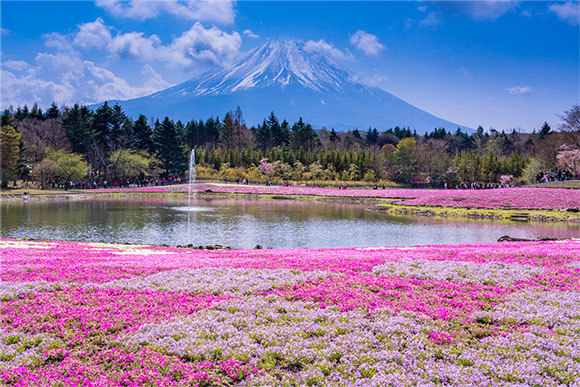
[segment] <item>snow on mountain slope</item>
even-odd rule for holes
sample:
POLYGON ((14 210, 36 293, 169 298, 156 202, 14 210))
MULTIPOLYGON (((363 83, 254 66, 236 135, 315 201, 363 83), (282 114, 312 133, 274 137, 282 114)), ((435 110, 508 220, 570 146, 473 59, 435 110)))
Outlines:
POLYGON ((165 116, 180 120, 202 119, 218 115, 222 116, 240 105, 248 125, 260 123, 272 110, 279 117, 294 123, 300 116, 317 127, 333 127, 340 130, 357 128, 364 129, 371 127, 385 129, 396 126, 408 126, 422 133, 441 126, 454 131, 458 126, 469 131, 469 128, 446 121, 423 111, 380 89, 366 86, 359 82, 353 74, 342 68, 331 59, 317 52, 308 51, 303 42, 291 40, 273 40, 249 52, 228 68, 216 68, 180 84, 145 97, 126 101, 117 101, 131 117, 140 114, 161 118, 165 116))

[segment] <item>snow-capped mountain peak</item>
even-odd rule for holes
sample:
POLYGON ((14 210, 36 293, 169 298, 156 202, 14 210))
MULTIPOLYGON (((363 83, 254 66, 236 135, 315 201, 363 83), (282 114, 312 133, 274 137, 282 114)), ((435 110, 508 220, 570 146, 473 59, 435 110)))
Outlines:
POLYGON ((309 49, 305 42, 293 40, 273 40, 248 52, 227 68, 217 67, 180 84, 148 96, 127 101, 117 101, 129 115, 136 117, 140 114, 156 117, 168 117, 181 120, 206 119, 211 116, 222 115, 240 106, 249 125, 257 124, 273 111, 281 118, 294 122, 300 117, 314 126, 341 129, 365 129, 371 127, 382 129, 398 126, 414 128, 419 133, 442 127, 455 131, 460 126, 444 120, 419 109, 383 90, 366 86, 357 80, 355 75, 344 69, 324 54, 309 49))
POLYGON ((204 96, 229 94, 254 88, 262 88, 276 85, 282 88, 295 83, 315 91, 322 92, 338 91, 345 82, 353 78, 349 72, 343 69, 330 59, 319 53, 307 50, 304 42, 293 40, 272 40, 244 55, 231 66, 224 69, 213 69, 173 88, 157 93, 160 97, 170 92, 176 94, 195 96, 204 96))

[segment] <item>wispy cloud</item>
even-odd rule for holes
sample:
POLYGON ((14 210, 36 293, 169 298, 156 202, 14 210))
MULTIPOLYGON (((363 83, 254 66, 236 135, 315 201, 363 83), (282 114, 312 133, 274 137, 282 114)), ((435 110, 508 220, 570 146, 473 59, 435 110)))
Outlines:
POLYGON ((383 83, 388 80, 388 77, 381 74, 374 74, 364 77, 360 77, 355 75, 354 78, 355 81, 367 86, 381 88, 383 83))
POLYGON ((565 3, 557 4, 553 4, 548 7, 551 12, 555 13, 557 17, 561 20, 565 21, 572 25, 580 25, 580 3, 571 1, 565 3))
POLYGON ((531 87, 527 86, 516 86, 512 87, 503 89, 508 92, 508 93, 512 95, 529 94, 533 91, 531 87))
POLYGON ((453 14, 465 15, 476 21, 491 21, 496 20, 507 13, 518 7, 520 0, 467 0, 463 1, 441 1, 431 2, 430 7, 435 7, 442 12, 453 14))
POLYGON ((351 44, 357 48, 362 51, 367 55, 372 56, 376 56, 385 49, 385 46, 379 42, 377 36, 362 30, 358 30, 355 34, 351 36, 350 40, 351 44))
POLYGON ((254 38, 259 38, 259 36, 249 29, 247 29, 243 31, 243 34, 248 37, 251 38, 256 39, 254 38))
POLYGON ((421 25, 430 27, 434 27, 440 24, 441 22, 440 16, 439 12, 435 11, 432 11, 428 12, 425 18, 421 21, 421 25))
POLYGON ((343 51, 337 48, 322 39, 317 41, 310 40, 306 42, 304 46, 304 50, 308 52, 318 52, 337 60, 341 60, 352 59, 352 54, 347 50, 343 51))
POLYGON ((29 70, 31 67, 29 64, 24 61, 20 60, 4 60, 2 64, 3 68, 14 71, 20 72, 29 70))
POLYGON ((470 80, 472 79, 472 75, 470 71, 469 71, 464 67, 460 67, 459 71, 466 79, 470 80))
POLYGON ((232 0, 165 0, 161 1, 139 0, 96 0, 96 5, 103 8, 108 12, 113 15, 120 18, 129 18, 143 20, 154 18, 164 13, 188 20, 207 21, 224 24, 233 24, 235 17, 235 11, 234 6, 236 2, 232 0))

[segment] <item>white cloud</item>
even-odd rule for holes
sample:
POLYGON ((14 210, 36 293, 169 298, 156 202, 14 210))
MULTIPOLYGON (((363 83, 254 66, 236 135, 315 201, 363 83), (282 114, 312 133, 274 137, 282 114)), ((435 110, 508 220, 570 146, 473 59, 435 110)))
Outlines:
POLYGON ((142 69, 143 84, 139 86, 132 86, 124 79, 117 76, 109 70, 98 66, 93 62, 81 59, 78 53, 58 52, 55 54, 39 53, 35 59, 35 65, 28 64, 19 66, 28 70, 24 75, 19 75, 15 72, 2 69, 1 99, 0 104, 3 108, 13 105, 14 106, 37 103, 41 106, 47 106, 54 101, 58 104, 69 104, 79 103, 90 104, 112 99, 128 99, 147 95, 170 86, 150 65, 144 65, 142 69))
POLYGON ((343 60, 352 59, 352 54, 347 50, 344 52, 323 40, 323 39, 316 41, 310 40, 305 42, 304 49, 307 52, 318 52, 322 54, 332 58, 336 60, 343 60))
POLYGON ((431 12, 428 12, 425 18, 421 21, 421 25, 432 27, 433 27, 441 23, 440 17, 439 16, 439 12, 433 11, 429 11, 431 12))
POLYGON ((557 4, 553 4, 549 6, 549 10, 554 13, 559 19, 567 22, 572 25, 580 25, 580 3, 570 1, 565 3, 557 4))
POLYGON ((531 87, 527 86, 516 86, 512 87, 503 89, 509 93, 509 94, 514 95, 525 94, 529 94, 533 91, 531 87))
MULTIPOLYGON (((118 32, 114 36, 111 32, 112 28, 105 25, 100 18, 93 22, 80 25, 79 30, 72 38, 72 44, 83 49, 92 48, 99 48, 107 50, 113 57, 122 58, 131 58, 142 61, 155 61, 166 62, 171 66, 188 68, 201 62, 222 65, 229 63, 232 59, 238 55, 241 44, 241 36, 238 32, 227 33, 214 26, 208 29, 198 22, 180 36, 174 37, 171 43, 164 45, 160 38, 156 35, 145 36, 143 32, 132 32, 126 33, 118 32)), ((54 36, 50 35, 50 40, 58 43, 51 43, 55 46, 63 47, 70 43, 61 35, 54 36)))
POLYGON ((46 47, 55 49, 60 52, 70 52, 74 51, 72 43, 69 40, 65 35, 58 33, 55 32, 42 35, 43 40, 46 47))
POLYGON ((167 88, 172 85, 162 79, 161 75, 156 72, 150 64, 145 64, 142 69, 141 73, 142 77, 145 81, 144 85, 141 88, 144 94, 148 94, 153 92, 167 88))
POLYGON ((500 0, 489 0, 485 1, 473 1, 464 3, 465 12, 475 20, 481 21, 484 20, 495 20, 510 11, 518 5, 518 1, 500 0))
POLYGON ((358 30, 355 34, 351 36, 350 40, 351 44, 352 44, 367 55, 375 56, 379 54, 379 53, 386 48, 380 43, 375 35, 368 33, 362 30, 358 30))
POLYGON ((244 35, 250 38, 259 38, 259 36, 249 29, 247 29, 243 31, 243 33, 244 35))
POLYGON ((235 31, 229 34, 214 27, 206 29, 197 21, 190 29, 172 42, 170 46, 166 47, 163 51, 167 51, 166 58, 170 61, 185 67, 190 66, 198 62, 209 62, 220 65, 228 63, 238 55, 241 44, 241 36, 235 31))
POLYGON ((6 60, 2 62, 2 66, 3 68, 11 70, 20 72, 25 71, 30 69, 30 65, 24 61, 18 60, 6 60))
POLYGON ((73 41, 74 45, 87 49, 92 48, 103 48, 112 40, 110 28, 106 26, 101 18, 97 18, 94 22, 87 23, 79 25, 79 31, 76 35, 73 41))
POLYGON ((2 36, 6 36, 10 34, 10 30, 5 28, 0 28, 0 33, 2 36))
POLYGON ((113 54, 118 57, 127 58, 132 58, 145 61, 157 59, 161 60, 165 59, 163 55, 159 55, 163 49, 160 39, 155 35, 148 37, 144 37, 142 32, 129 32, 131 33, 119 34, 117 35, 108 42, 107 49, 113 54))
POLYGON ((387 79, 388 81, 388 77, 381 74, 375 74, 370 76, 362 77, 354 76, 354 80, 362 84, 370 87, 383 88, 382 85, 387 79))
POLYGON ((181 18, 189 20, 208 21, 223 24, 233 24, 235 17, 235 11, 234 9, 235 1, 231 0, 165 0, 161 1, 139 0, 96 0, 96 5, 103 8, 116 17, 129 18, 141 20, 145 20, 157 17, 161 14, 166 13, 181 18))
POLYGON ((436 6, 443 11, 452 13, 465 15, 477 21, 491 21, 495 20, 514 9, 519 5, 520 0, 467 0, 465 1, 445 1, 433 3, 436 6))

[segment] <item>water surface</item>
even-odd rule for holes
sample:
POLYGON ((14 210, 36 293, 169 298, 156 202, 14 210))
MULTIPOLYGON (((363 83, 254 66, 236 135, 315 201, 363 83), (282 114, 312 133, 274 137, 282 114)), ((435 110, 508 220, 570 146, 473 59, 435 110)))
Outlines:
POLYGON ((93 241, 98 242, 181 245, 221 245, 236 248, 253 248, 257 245, 276 248, 374 246, 460 243, 465 242, 492 242, 504 235, 523 238, 559 238, 580 237, 580 225, 560 223, 554 224, 505 222, 482 220, 440 220, 422 217, 397 217, 366 211, 364 205, 297 201, 195 200, 190 211, 187 207, 187 200, 149 199, 91 199, 81 201, 9 202, 1 204, 0 236, 12 238, 25 237, 39 239, 93 241))

